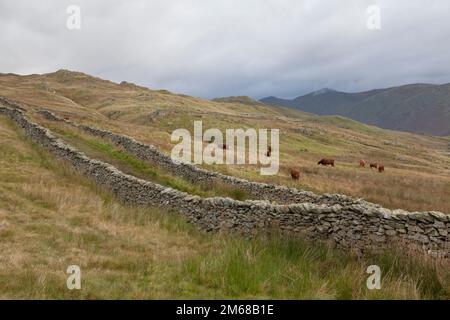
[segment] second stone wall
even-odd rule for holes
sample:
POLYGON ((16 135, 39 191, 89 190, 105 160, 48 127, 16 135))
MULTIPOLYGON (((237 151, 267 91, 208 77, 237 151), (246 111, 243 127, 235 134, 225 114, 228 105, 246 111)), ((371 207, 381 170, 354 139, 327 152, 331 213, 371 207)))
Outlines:
POLYGON ((180 176, 194 183, 219 183, 238 188, 246 192, 251 199, 272 201, 280 204, 301 203, 306 202, 318 204, 364 204, 368 202, 361 199, 357 199, 343 195, 335 194, 329 194, 317 195, 311 192, 276 185, 250 181, 203 169, 191 164, 174 162, 169 156, 160 151, 157 147, 140 142, 131 137, 117 134, 91 126, 81 125, 62 118, 47 110, 41 110, 40 113, 49 120, 65 122, 82 130, 93 135, 108 139, 139 159, 152 162, 156 165, 166 169, 173 175, 180 176))

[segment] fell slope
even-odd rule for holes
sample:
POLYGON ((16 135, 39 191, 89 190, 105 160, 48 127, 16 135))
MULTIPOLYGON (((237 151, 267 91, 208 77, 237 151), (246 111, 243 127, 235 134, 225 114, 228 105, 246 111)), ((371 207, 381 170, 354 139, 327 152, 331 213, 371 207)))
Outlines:
POLYGON ((51 74, 22 76, 8 74, 0 76, 0 95, 26 104, 26 109, 48 109, 79 123, 89 124, 121 134, 125 134, 147 143, 156 145, 165 152, 169 152, 175 144, 170 141, 172 131, 179 128, 186 128, 192 132, 194 120, 203 120, 203 129, 216 128, 223 130, 230 128, 280 128, 280 170, 277 176, 259 176, 259 167, 250 165, 216 165, 208 168, 247 179, 286 185, 321 193, 341 193, 367 199, 393 209, 450 211, 450 204, 446 200, 450 195, 450 139, 384 130, 341 117, 329 116, 320 117, 290 109, 273 107, 242 98, 211 101, 168 92, 151 90, 125 82, 118 84, 81 73, 62 70, 51 74), (386 172, 382 174, 357 167, 360 158, 386 165, 386 172), (317 161, 323 157, 334 157, 337 163, 336 168, 318 168, 317 161), (288 169, 292 167, 297 167, 303 172, 299 183, 291 181, 288 169))

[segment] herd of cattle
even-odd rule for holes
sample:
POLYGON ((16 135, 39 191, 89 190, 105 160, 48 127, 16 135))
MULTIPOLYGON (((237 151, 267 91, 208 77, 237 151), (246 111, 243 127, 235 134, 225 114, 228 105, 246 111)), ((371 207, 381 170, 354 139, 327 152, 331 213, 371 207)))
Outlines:
MULTIPOLYGON (((327 158, 322 158, 317 164, 319 165, 335 167, 335 160, 333 159, 327 158)), ((298 169, 292 168, 290 170, 291 178, 294 180, 299 180, 300 178, 300 172, 298 169)), ((374 169, 373 168, 377 169, 380 173, 384 172, 384 165, 379 164, 375 163, 370 163, 370 169, 374 169)), ((359 160, 359 167, 363 168, 367 165, 366 164, 365 160, 360 159, 362 160, 359 160)), ((272 153, 272 149, 270 145, 267 149, 266 156, 270 157, 272 153)), ((228 145, 226 144, 222 144, 222 148, 223 150, 227 150, 228 149, 228 145)), ((64 117, 65 120, 69 120, 69 117, 65 116, 64 117)), ((209 141, 212 143, 213 141, 214 140, 209 141)))
MULTIPOLYGON (((335 160, 330 158, 323 158, 316 164, 319 165, 335 167, 335 160)), ((294 180, 299 180, 300 178, 300 170, 295 168, 291 168, 290 170, 291 178, 294 180)), ((384 172, 385 167, 381 164, 375 163, 369 163, 370 169, 374 169, 379 170, 377 171, 381 173, 384 172)), ((366 161, 361 159, 360 161, 359 159, 359 167, 364 168, 366 165, 366 161)), ((267 150, 266 155, 268 157, 270 157, 272 153, 272 148, 269 146, 267 150)), ((226 150, 228 149, 228 145, 224 144, 223 143, 222 147, 225 151, 226 150)))
MULTIPOLYGON (((333 159, 327 159, 325 158, 320 160, 317 164, 319 165, 335 167, 335 160, 333 159)), ((384 165, 375 163, 369 163, 370 169, 374 169, 379 170, 377 171, 381 173, 384 172, 384 165)), ((299 180, 300 176, 300 172, 298 169, 292 168, 290 169, 291 177, 294 180, 299 180)), ((364 168, 366 165, 366 161, 361 159, 359 162, 359 167, 364 168)), ((268 151, 268 155, 269 157, 269 153, 268 151)))

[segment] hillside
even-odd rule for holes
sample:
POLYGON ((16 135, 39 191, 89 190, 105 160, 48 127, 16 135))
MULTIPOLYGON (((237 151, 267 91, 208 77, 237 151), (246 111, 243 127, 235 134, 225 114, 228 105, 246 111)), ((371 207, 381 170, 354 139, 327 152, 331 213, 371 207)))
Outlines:
POLYGON ((450 136, 450 84, 439 85, 423 84, 412 84, 403 86, 353 93, 341 92, 329 89, 324 89, 301 96, 291 100, 269 97, 259 100, 267 104, 283 106, 321 115, 340 115, 368 124, 389 129, 431 134, 441 136, 450 136))
POLYGON ((32 108, 50 110, 80 123, 91 124, 153 144, 169 154, 174 144, 170 140, 170 134, 174 129, 183 128, 193 131, 193 120, 202 120, 204 129, 211 127, 223 130, 227 128, 279 128, 281 132, 280 141, 280 172, 274 176, 261 176, 257 167, 250 165, 213 165, 214 170, 246 179, 286 185, 321 193, 340 193, 367 199, 393 209, 450 211, 450 205, 446 200, 450 195, 450 174, 449 139, 417 135, 380 129, 341 117, 328 116, 320 117, 290 109, 276 108, 258 103, 251 104, 247 98, 244 103, 230 101, 222 102, 206 100, 159 90, 152 90, 126 82, 120 84, 72 71, 61 70, 51 74, 22 76, 8 74, 0 76, 0 95, 23 103, 32 108), (387 170, 383 175, 357 168, 360 158, 384 164, 387 170), (334 171, 317 167, 317 161, 323 157, 334 157, 338 164, 334 171), (291 167, 298 167, 303 175, 299 183, 290 180, 289 171, 291 167))
MULTIPOLYGON (((193 120, 203 120, 204 127, 231 128, 251 127, 280 128, 281 170, 276 176, 259 176, 259 167, 252 165, 217 165, 204 167, 234 176, 324 193, 342 193, 366 198, 390 208, 450 211, 448 200, 450 189, 450 139, 396 132, 369 126, 342 117, 316 116, 290 109, 272 107, 245 100, 210 101, 142 87, 125 81, 119 84, 76 72, 62 70, 52 74, 26 76, 0 75, 0 96, 21 102, 25 115, 43 131, 51 130, 46 139, 60 139, 61 143, 39 143, 38 134, 30 131, 5 113, 0 113, 0 241, 0 299, 19 299, 196 299, 446 299, 450 296, 448 262, 394 246, 379 252, 366 251, 365 255, 344 251, 327 242, 306 240, 300 233, 295 238, 275 231, 248 238, 236 233, 219 232, 211 235, 188 224, 174 192, 188 192, 185 201, 203 213, 194 220, 208 219, 208 213, 191 197, 230 197, 210 211, 213 222, 229 210, 229 204, 253 198, 242 189, 223 184, 194 182, 167 168, 138 156, 124 144, 83 129, 90 125, 154 145, 167 154, 171 149, 170 133, 177 128, 192 128, 193 120), (382 290, 366 289, 367 266, 376 263, 385 273, 382 290), (73 264, 79 265, 82 271, 82 290, 66 290, 66 267, 73 264), (385 163, 386 173, 357 168, 360 157, 385 163), (164 206, 149 205, 142 201, 152 196, 151 186, 160 188, 164 206), (336 158, 336 168, 317 167, 317 159, 325 156, 336 158), (301 181, 291 181, 289 167, 298 167, 301 172, 301 181), (134 202, 125 196, 135 190, 136 183, 145 187, 144 192, 136 195, 134 202), (61 119, 56 121, 44 116, 44 110, 50 110, 61 119), (102 184, 109 170, 113 188, 102 184), (55 156, 78 153, 73 159, 55 156)), ((275 219, 273 208, 283 211, 292 207, 308 209, 312 204, 275 205, 247 203, 247 208, 261 208, 270 212, 271 219, 275 219)), ((252 219, 261 216, 253 213, 249 215, 230 215, 232 228, 241 219, 240 227, 245 230, 252 219)), ((340 230, 349 224, 360 230, 351 216, 356 214, 344 212, 344 218, 335 225, 340 230)), ((440 222, 439 229, 445 235, 449 225, 440 222)), ((413 222, 415 230, 422 226, 421 222, 413 222)), ((317 220, 323 216, 310 212, 317 220)), ((365 202, 354 198, 356 204, 365 202)))

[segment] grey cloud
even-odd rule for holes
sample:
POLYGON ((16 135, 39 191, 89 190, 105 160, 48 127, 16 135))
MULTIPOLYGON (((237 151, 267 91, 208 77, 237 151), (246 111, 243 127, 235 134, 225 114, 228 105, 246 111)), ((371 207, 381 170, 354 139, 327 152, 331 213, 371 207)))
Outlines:
POLYGON ((116 81, 126 80, 154 88, 164 88, 172 91, 210 98, 231 95, 248 95, 258 98, 268 95, 291 97, 324 87, 330 87, 341 90, 355 91, 414 82, 426 82, 441 83, 450 81, 449 49, 450 29, 448 18, 450 2, 443 0, 351 0, 347 1, 287 0, 254 0, 238 1, 234 0, 108 1, 90 1, 84 0, 36 2, 32 1, 2 0, 0 7, 0 39, 2 46, 0 57, 0 72, 31 73, 51 72, 61 68, 77 70, 116 81), (82 13, 82 30, 72 32, 66 28, 66 7, 71 4, 79 5, 82 13), (375 3, 381 7, 382 29, 377 31, 366 29, 366 7, 375 3))

